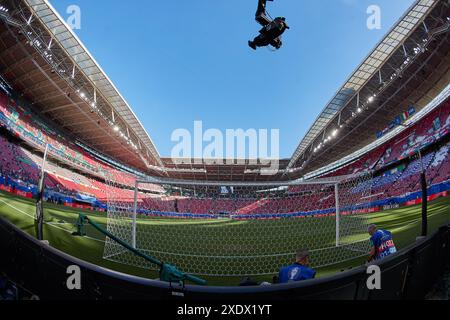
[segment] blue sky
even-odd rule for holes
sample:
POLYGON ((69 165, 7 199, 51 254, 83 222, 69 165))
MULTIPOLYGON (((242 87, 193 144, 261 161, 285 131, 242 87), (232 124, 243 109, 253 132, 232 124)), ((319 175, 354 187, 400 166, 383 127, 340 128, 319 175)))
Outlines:
POLYGON ((263 48, 255 52, 247 47, 247 41, 256 35, 259 27, 253 19, 258 0, 130 0, 126 2, 114 0, 50 0, 52 4, 66 20, 69 15, 66 11, 69 5, 78 5, 81 9, 81 29, 75 31, 123 95, 146 128, 162 156, 169 156, 175 144, 170 138, 174 129, 185 128, 192 131, 195 120, 202 120, 205 128, 230 129, 280 129, 280 156, 288 159, 319 113, 354 70, 413 2, 413 0, 278 0, 267 3, 271 16, 286 16, 291 28, 284 37, 284 47, 275 53, 263 48), (368 5, 381 6, 382 30, 369 30, 366 25, 368 5))

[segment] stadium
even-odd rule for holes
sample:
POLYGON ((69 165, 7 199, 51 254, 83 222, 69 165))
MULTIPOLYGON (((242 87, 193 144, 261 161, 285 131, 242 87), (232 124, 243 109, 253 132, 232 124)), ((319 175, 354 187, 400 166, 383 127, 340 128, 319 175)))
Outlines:
POLYGON ((218 300, 233 297, 250 299, 424 299, 448 272, 450 264, 450 40, 450 3, 445 0, 416 0, 353 72, 319 113, 289 159, 277 159, 278 169, 273 169, 267 159, 176 159, 162 156, 140 119, 79 38, 47 0, 1 0, 0 7, 0 249, 0 284, 12 287, 16 298, 65 299, 205 299, 218 300), (367 260, 371 247, 367 230, 373 224, 392 232, 399 253, 377 263, 385 280, 382 291, 365 289, 367 260), (281 284, 272 283, 281 266, 288 265, 301 247, 309 250, 311 267, 317 270, 317 279, 297 283, 281 284), (83 287, 79 290, 67 290, 67 268, 74 265, 81 269, 83 287), (255 285, 241 285, 244 278, 255 285), (425 268, 434 271, 423 275, 425 268))

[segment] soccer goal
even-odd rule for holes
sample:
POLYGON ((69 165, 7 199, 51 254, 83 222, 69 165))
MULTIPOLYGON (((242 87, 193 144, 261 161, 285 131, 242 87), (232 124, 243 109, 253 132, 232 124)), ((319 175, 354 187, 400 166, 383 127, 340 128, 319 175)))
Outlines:
MULTIPOLYGON (((214 276, 275 275, 281 266, 291 263, 297 250, 303 248, 311 251, 311 265, 316 268, 338 264, 368 254, 369 248, 367 230, 370 208, 368 201, 371 192, 372 176, 368 174, 304 181, 257 183, 204 182, 154 179, 136 180, 132 186, 113 173, 108 173, 107 178, 108 231, 137 249, 192 274, 214 276)), ((104 251, 104 259, 145 268, 154 268, 144 260, 131 253, 107 238, 104 251)))

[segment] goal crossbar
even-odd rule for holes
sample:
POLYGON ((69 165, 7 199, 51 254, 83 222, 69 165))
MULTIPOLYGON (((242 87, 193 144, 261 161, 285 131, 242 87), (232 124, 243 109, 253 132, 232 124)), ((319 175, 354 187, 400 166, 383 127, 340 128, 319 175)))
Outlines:
MULTIPOLYGON (((369 210, 366 205, 372 182, 370 173, 365 173, 304 181, 305 180, 265 182, 195 181, 158 178, 138 178, 123 191, 123 181, 110 178, 108 182, 108 231, 137 249, 164 261, 172 261, 184 271, 204 276, 245 275, 264 275, 275 273, 280 267, 292 261, 294 252, 301 248, 310 250, 313 267, 328 266, 352 260, 368 250, 367 231, 369 210)), ((104 255, 105 259, 140 267, 150 267, 146 263, 128 255, 113 243, 106 242, 104 255)))

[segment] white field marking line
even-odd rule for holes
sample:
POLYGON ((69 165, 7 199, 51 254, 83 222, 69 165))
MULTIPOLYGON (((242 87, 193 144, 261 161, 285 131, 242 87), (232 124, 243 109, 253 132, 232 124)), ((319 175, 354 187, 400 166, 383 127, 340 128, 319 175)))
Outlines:
MULTIPOLYGON (((24 211, 12 205, 1 199, 0 198, 0 202, 1 202, 15 210, 32 219, 35 220, 35 217, 24 211)), ((64 231, 68 233, 72 233, 69 230, 62 228, 58 226, 53 223, 48 222, 44 222, 44 224, 46 224, 50 226, 64 231)), ((87 236, 84 237, 86 238, 100 242, 106 243, 104 242, 106 241, 95 238, 87 236)))

